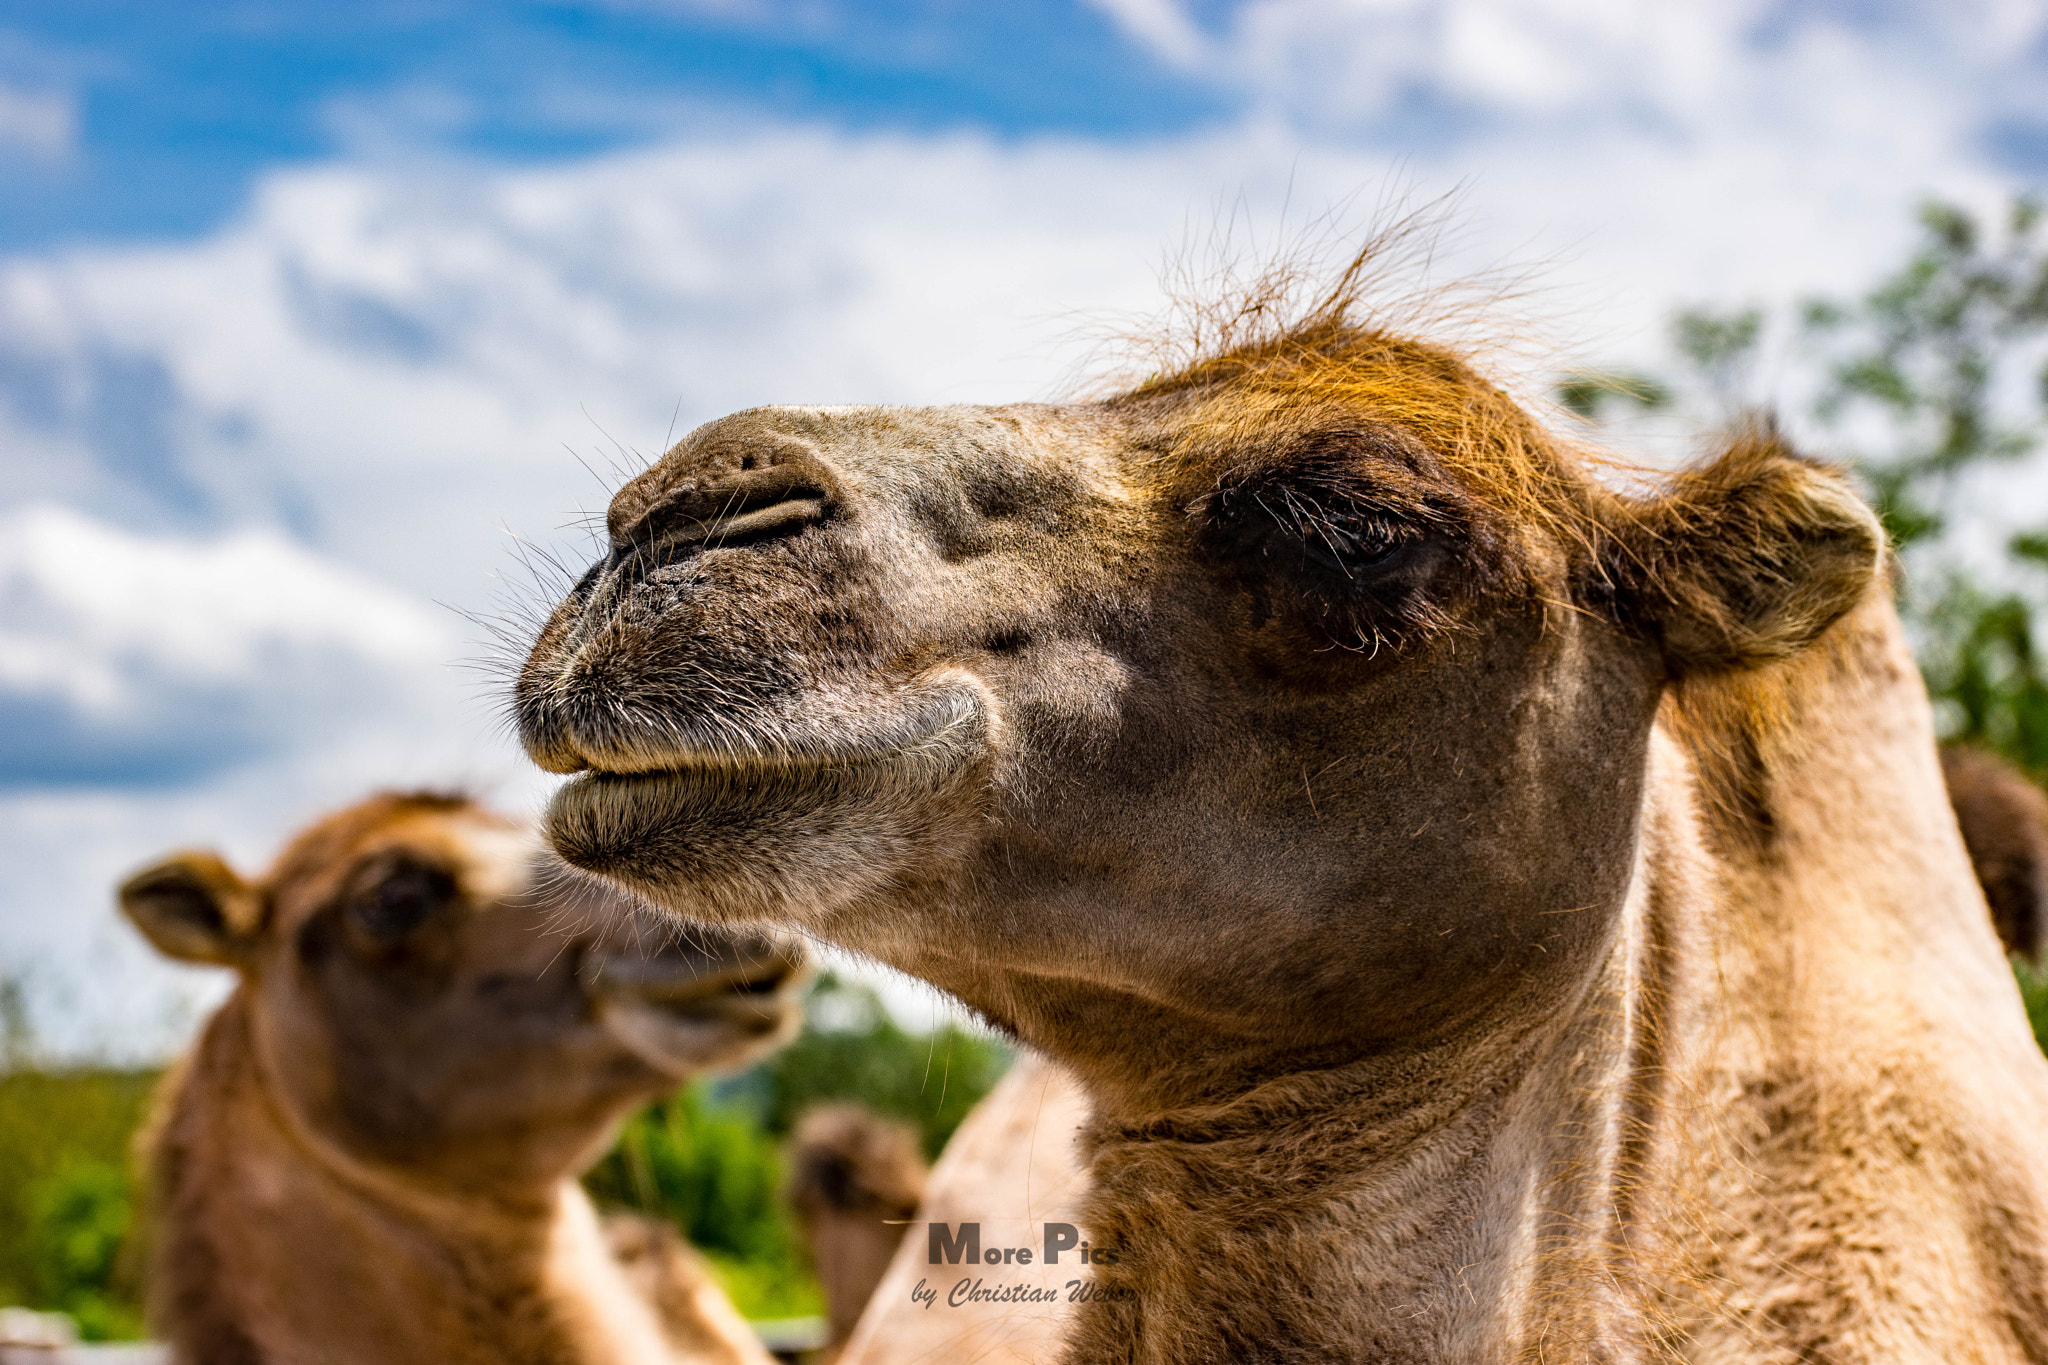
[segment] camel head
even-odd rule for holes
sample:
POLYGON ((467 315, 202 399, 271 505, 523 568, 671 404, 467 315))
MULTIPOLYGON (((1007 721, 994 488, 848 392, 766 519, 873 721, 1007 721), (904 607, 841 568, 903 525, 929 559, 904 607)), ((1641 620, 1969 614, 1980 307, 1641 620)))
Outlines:
POLYGON ((1797 654, 1869 591, 1881 571, 1881 531, 1841 478, 1756 429, 1654 495, 1626 497, 1451 351, 1327 319, 1092 403, 1060 406, 750 409, 697 429, 621 490, 609 506, 610 547, 546 621, 516 684, 517 717, 530 756, 563 775, 546 827, 561 855, 693 920, 796 925, 875 955, 950 990, 1031 1042, 1131 1088, 1228 1087, 1278 1064, 1530 1018, 1580 987, 1609 939, 1629 878, 1653 715, 1671 683, 1763 667, 1797 654))
POLYGON ((750 931, 678 931, 636 920, 621 898, 551 860, 529 831, 461 797, 386 793, 326 817, 293 839, 266 877, 246 881, 214 853, 180 852, 134 875, 119 890, 121 909, 169 957, 234 968, 241 980, 226 1009, 245 1016, 259 1073, 251 1082, 307 1144, 341 1159, 469 1188, 519 1189, 548 1184, 589 1164, 627 1111, 705 1069, 740 1066, 788 1037, 798 1023, 802 955, 784 942, 750 931))

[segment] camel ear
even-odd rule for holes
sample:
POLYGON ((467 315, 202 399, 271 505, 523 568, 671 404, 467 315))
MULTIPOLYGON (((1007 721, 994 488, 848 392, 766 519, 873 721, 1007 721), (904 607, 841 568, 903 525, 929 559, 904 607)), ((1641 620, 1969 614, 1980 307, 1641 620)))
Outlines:
POLYGON ((234 966, 246 961, 261 925, 263 904, 260 894, 211 851, 178 853, 131 876, 119 889, 120 909, 155 946, 169 957, 190 962, 234 966))
POLYGON ((1666 496, 1631 507, 1614 528, 1605 568, 1618 616, 1657 639, 1673 677, 1754 667, 1799 653, 1865 597, 1882 572, 1885 539, 1877 518, 1837 469, 1794 454, 1768 426, 1741 431, 1719 457, 1680 476, 1666 496))

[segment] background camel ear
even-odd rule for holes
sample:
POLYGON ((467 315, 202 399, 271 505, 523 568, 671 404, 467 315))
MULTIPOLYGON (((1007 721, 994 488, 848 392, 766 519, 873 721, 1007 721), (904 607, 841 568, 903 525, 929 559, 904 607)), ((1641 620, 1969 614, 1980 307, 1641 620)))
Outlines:
POLYGON ((1883 569, 1884 536, 1877 518, 1838 469, 1799 457, 1767 426, 1742 431, 1718 458, 1680 476, 1668 495, 1632 509, 1615 531, 1606 568, 1619 616, 1657 638, 1673 676, 1758 666, 1800 652, 1865 596, 1883 569))
POLYGON ((232 966, 245 961, 262 922, 262 898, 218 856, 210 852, 178 853, 131 876, 118 890, 121 911, 167 956, 185 961, 232 966))

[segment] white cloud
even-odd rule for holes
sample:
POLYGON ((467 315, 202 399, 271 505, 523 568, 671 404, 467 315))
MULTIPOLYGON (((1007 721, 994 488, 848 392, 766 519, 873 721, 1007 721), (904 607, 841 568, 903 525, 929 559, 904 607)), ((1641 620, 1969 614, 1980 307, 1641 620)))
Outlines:
POLYGON ((0 521, 0 786, 76 783, 182 784, 364 724, 417 723, 415 698, 457 647, 455 632, 422 605, 266 531, 245 531, 209 543, 136 535, 61 508, 18 508, 0 521))
POLYGON ((1197 70, 1215 64, 1216 58, 1208 38, 1176 0, 1095 0, 1097 7, 1109 15, 1122 29, 1170 67, 1184 71, 1197 70))
POLYGON ((58 507, 24 507, 0 519, 0 691, 52 693, 84 713, 113 716, 145 703, 140 691, 166 682, 248 685, 283 660, 303 658, 329 668, 336 657, 352 657, 384 670, 414 669, 440 661, 448 649, 447 632, 416 604, 356 573, 327 563, 272 531, 248 530, 208 544, 138 536, 58 507))
POLYGON ((1632 134, 1681 162, 1704 144, 1746 137, 1821 162, 1835 140, 1900 136, 1913 143, 1934 139, 1975 161, 1974 141, 2001 115, 2038 127, 2048 115, 2039 66, 2048 10, 2024 0, 1963 0, 1946 6, 1839 7, 1780 0, 1677 0, 1647 5, 1628 0, 1253 0, 1231 7, 1206 31, 1186 0, 1094 0, 1130 37, 1169 68, 1197 74, 1269 117, 1325 138, 1374 144, 1392 132, 1428 159, 1450 149, 1451 159, 1484 162, 1502 145, 1535 139, 1548 143, 1544 163, 1600 154, 1618 133, 1632 134))

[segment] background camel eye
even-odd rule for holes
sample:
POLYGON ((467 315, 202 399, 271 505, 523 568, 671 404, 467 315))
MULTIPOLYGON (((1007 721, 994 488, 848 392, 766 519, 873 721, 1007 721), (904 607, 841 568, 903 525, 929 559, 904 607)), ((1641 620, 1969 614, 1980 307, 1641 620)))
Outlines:
POLYGON ((392 945, 411 934, 458 897, 455 877, 445 868, 408 858, 378 861, 357 881, 358 889, 349 898, 345 911, 352 929, 375 946, 392 945))

